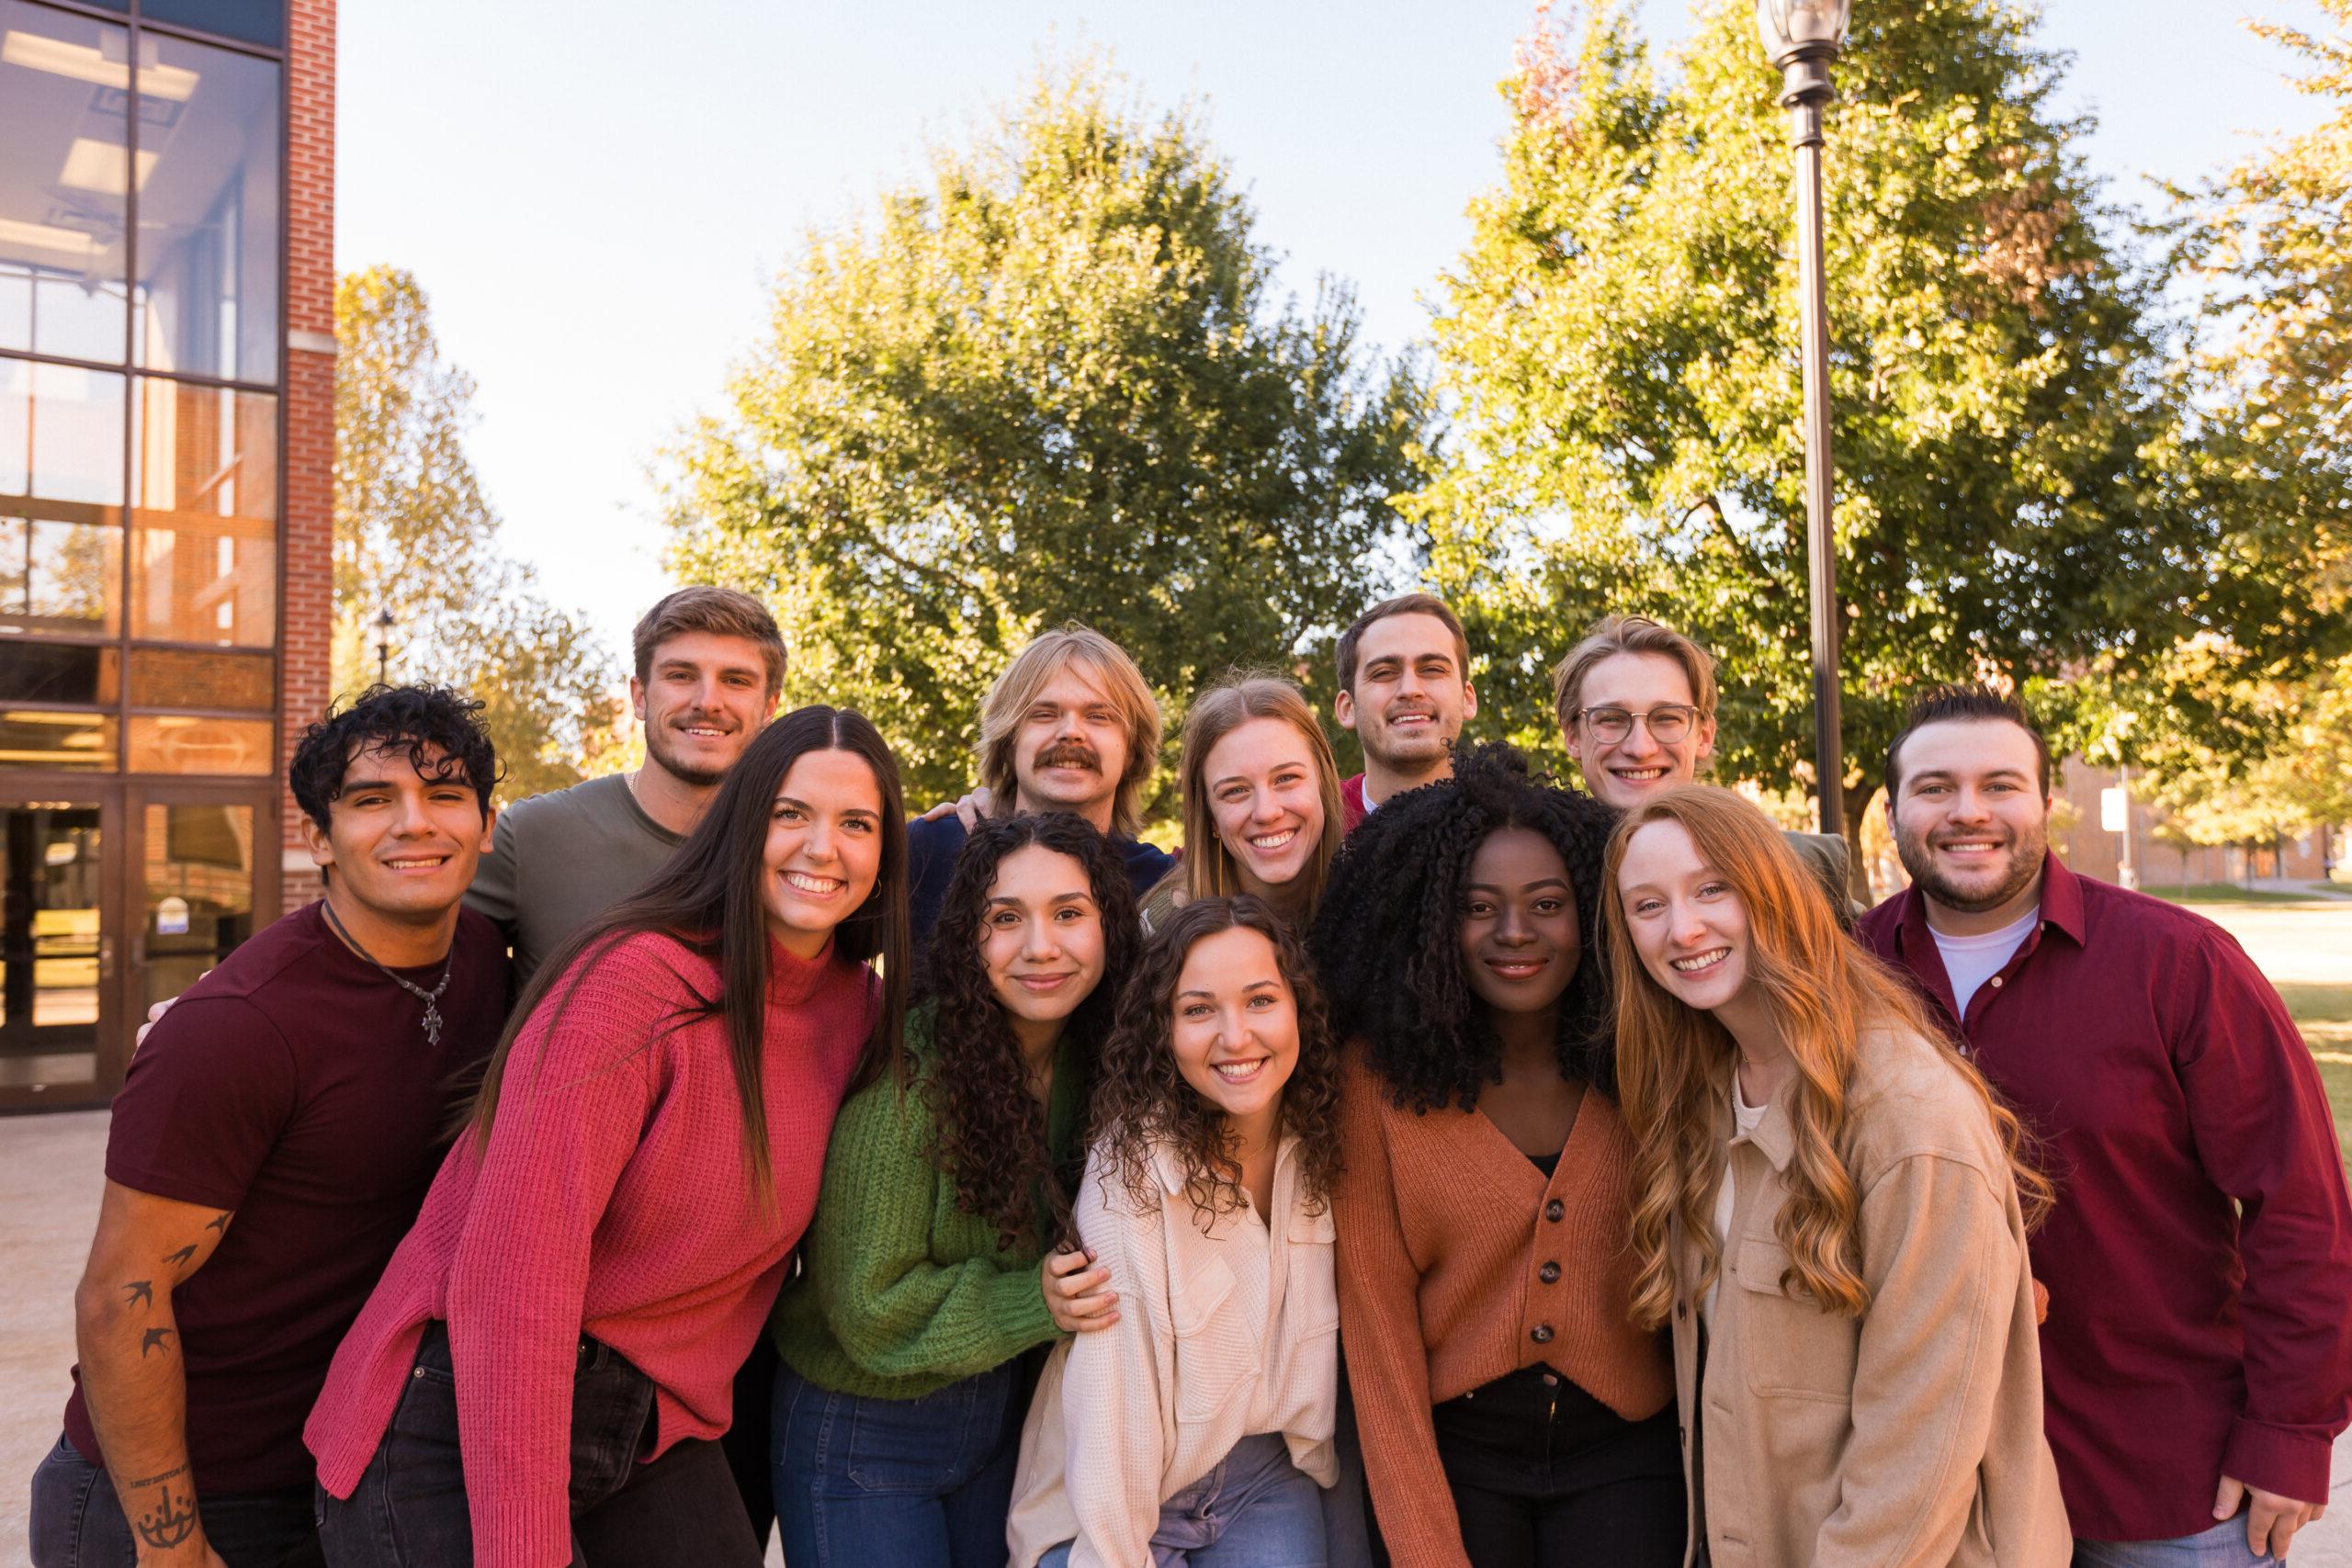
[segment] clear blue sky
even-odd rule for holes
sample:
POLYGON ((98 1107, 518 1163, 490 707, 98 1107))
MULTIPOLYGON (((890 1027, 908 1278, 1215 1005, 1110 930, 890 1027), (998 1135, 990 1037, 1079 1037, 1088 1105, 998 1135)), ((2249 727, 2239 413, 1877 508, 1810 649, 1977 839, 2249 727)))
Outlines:
MULTIPOLYGON (((1115 5, 1024 0, 672 0, 659 7, 597 0, 550 10, 460 0, 363 0, 342 8, 337 263, 408 266, 429 290, 446 352, 479 380, 472 451, 514 554, 535 564, 551 598, 588 614, 619 662, 630 623, 663 583, 645 465, 680 422, 718 403, 727 367, 761 332, 764 282, 808 228, 850 211, 914 168, 927 135, 954 136, 978 109, 1012 91, 1041 55, 1104 45, 1150 101, 1205 98, 1211 136, 1253 194, 1261 238, 1285 257, 1286 282, 1304 294, 1321 272, 1355 281, 1372 337, 1392 347, 1421 333, 1431 282, 1465 239, 1464 203, 1494 177, 1504 112, 1496 92, 1532 0, 1128 0, 1115 5)), ((2246 9, 2312 28, 2321 21, 2310 0, 2048 0, 2044 38, 2075 55, 2068 104, 2098 116, 2093 164, 2131 197, 2150 173, 2184 179, 2232 161, 2259 134, 2311 123, 2314 108, 2281 84, 2287 58, 2236 25, 2246 9)), ((1657 37, 1683 31, 1684 0, 1642 0, 1657 37)))

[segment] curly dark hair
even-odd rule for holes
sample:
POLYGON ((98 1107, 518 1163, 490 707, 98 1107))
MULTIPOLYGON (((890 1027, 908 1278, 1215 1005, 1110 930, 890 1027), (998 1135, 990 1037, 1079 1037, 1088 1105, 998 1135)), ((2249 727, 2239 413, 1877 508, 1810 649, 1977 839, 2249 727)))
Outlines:
POLYGON ((1587 795, 1551 784, 1512 747, 1494 742, 1457 751, 1451 779, 1399 795, 1381 806, 1348 840, 1335 864, 1310 940, 1320 976, 1336 1002, 1335 1021, 1343 1038, 1363 1040, 1367 1061, 1401 1109, 1474 1108, 1483 1089, 1501 1077, 1501 1043, 1468 984, 1458 941, 1463 885, 1478 845, 1498 829, 1528 829, 1553 843, 1568 870, 1583 953, 1559 1009, 1558 1059, 1562 1073, 1614 1097, 1616 1086, 1601 897, 1603 855, 1617 813, 1587 795))
POLYGON ((1174 991, 1192 946, 1205 938, 1236 927, 1256 931, 1274 947, 1280 973, 1294 993, 1300 1038, 1296 1065, 1282 1093, 1281 1125, 1299 1139, 1298 1154, 1311 1207, 1323 1208, 1340 1167, 1338 1049, 1304 944, 1263 901, 1251 895, 1202 897, 1180 908, 1154 933, 1120 998, 1117 1025, 1103 1048, 1098 1070, 1090 1144, 1104 1146, 1137 1209, 1148 1211, 1156 1203, 1155 1146, 1170 1145, 1186 1174, 1186 1190, 1204 1228, 1213 1215, 1238 1208, 1244 1200, 1234 1137, 1218 1111, 1184 1079, 1170 1046, 1174 991))
POLYGON ((363 750, 380 749, 406 756, 420 776, 438 782, 455 779, 472 787, 486 817, 501 773, 492 742, 481 721, 484 704, 441 685, 372 685, 348 706, 305 728, 288 766, 288 786, 299 806, 323 833, 331 829, 331 804, 340 795, 350 760, 363 750), (427 761, 428 749, 440 751, 438 761, 427 761))
POLYGON ((1048 1152, 1046 1116, 1027 1088, 1021 1050, 989 981, 979 952, 988 898, 1004 859, 1031 845, 1067 855, 1083 868, 1104 930, 1104 976, 1064 1023, 1090 1091, 1095 1061, 1115 1019, 1119 983, 1134 969, 1141 941, 1136 905, 1126 870, 1106 838, 1085 820, 1069 813, 1051 812, 985 820, 973 830, 957 858, 926 956, 921 988, 933 1003, 932 1049, 922 1087, 938 1132, 933 1153, 937 1168, 956 1184, 957 1206, 976 1217, 994 1220, 1002 1247, 1037 1234, 1037 1196, 1044 1194, 1057 1237, 1070 1231, 1069 1203, 1083 1169, 1082 1142, 1057 1170, 1048 1152))

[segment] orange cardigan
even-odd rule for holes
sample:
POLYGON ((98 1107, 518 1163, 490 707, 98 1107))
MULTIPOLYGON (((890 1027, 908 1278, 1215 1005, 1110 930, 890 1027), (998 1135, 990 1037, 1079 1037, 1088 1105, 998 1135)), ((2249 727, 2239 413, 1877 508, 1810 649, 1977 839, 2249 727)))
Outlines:
POLYGON ((1635 1329, 1627 1312, 1634 1269, 1628 1247, 1632 1144, 1615 1106, 1599 1092, 1585 1096, 1555 1174, 1549 1180, 1482 1112, 1444 1109, 1419 1114, 1397 1109, 1352 1045, 1347 1054, 1340 1106, 1344 1169, 1333 1194, 1341 1332, 1368 1478, 1381 1531, 1396 1568, 1467 1568, 1457 1519, 1436 1450, 1431 1407, 1532 1363, 1546 1364, 1630 1421, 1653 1416, 1673 1399, 1672 1362, 1664 1333, 1635 1329))

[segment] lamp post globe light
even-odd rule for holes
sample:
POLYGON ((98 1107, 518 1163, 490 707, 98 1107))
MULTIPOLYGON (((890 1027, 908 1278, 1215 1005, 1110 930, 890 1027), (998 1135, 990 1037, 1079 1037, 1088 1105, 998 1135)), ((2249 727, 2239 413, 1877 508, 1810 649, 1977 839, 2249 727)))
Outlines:
POLYGON ((398 623, 388 608, 381 608, 373 624, 377 632, 375 649, 379 661, 379 684, 389 684, 389 661, 391 649, 391 636, 398 623))
POLYGON ((1823 109, 1834 97, 1829 66, 1847 39, 1852 0, 1758 0, 1758 27, 1767 58, 1784 74, 1780 104, 1791 110, 1791 144, 1794 157, 1805 440, 1809 595, 1815 725, 1815 764, 1821 832, 1843 833, 1843 767, 1838 683, 1840 615, 1836 594, 1832 502, 1832 469, 1822 189, 1823 109))

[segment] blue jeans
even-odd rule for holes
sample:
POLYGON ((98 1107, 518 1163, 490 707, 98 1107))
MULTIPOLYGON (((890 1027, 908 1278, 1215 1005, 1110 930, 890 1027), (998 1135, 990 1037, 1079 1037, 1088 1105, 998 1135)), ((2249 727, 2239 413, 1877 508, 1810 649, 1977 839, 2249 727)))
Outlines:
POLYGON ((2244 1510, 2237 1516, 2196 1534, 2169 1540, 2140 1541, 2099 1541, 2077 1540, 2075 1544, 2074 1568, 2252 1568, 2258 1564, 2275 1564, 2282 1561, 2270 1553, 2256 1555, 2249 1551, 2246 1539, 2247 1522, 2244 1510))
POLYGON ((802 1378, 787 1365, 780 1368, 775 1383, 772 1449, 776 1516, 785 1561, 792 1568, 842 1568, 887 1563, 893 1568, 1001 1568, 1007 1560, 1006 1526, 1028 1383, 1020 1359, 917 1399, 885 1399, 832 1392, 802 1378))
MULTIPOLYGON (((716 1441, 682 1440, 650 1463, 639 1462, 654 1435, 652 1381, 607 1346, 585 1337, 580 1343, 573 1380, 569 1464, 571 1562, 582 1568, 755 1568, 761 1559, 723 1453, 716 1441)), ((319 1492, 320 1539, 331 1568, 458 1568, 473 1561, 466 1469, 459 1444, 454 1376, 445 1325, 429 1326, 387 1430, 347 1501, 319 1492)))
MULTIPOLYGON (((1283 1438, 1273 1433, 1245 1437, 1206 1474, 1164 1502, 1151 1543, 1153 1568, 1328 1568, 1321 1487, 1294 1465, 1283 1438)), ((1037 1568, 1067 1568, 1072 1543, 1062 1543, 1042 1555, 1037 1568)))
MULTIPOLYGON (((34 1472, 31 1487, 30 1556, 34 1568, 134 1568, 138 1544, 106 1471, 83 1459, 62 1436, 34 1472)), ((309 1484, 254 1493, 203 1492, 197 1495, 197 1511, 209 1545, 231 1568, 306 1568, 321 1562, 309 1484)))

